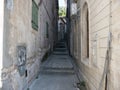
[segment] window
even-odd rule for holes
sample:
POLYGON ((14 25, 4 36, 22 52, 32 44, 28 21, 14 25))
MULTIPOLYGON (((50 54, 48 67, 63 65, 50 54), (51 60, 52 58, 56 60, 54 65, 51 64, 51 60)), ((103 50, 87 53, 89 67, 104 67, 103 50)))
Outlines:
POLYGON ((46 38, 49 38, 49 25, 47 21, 46 24, 46 38))
POLYGON ((36 30, 38 30, 38 7, 35 1, 33 0, 32 1, 32 28, 36 30))
POLYGON ((87 8, 86 20, 87 24, 86 22, 87 26, 86 24, 87 28, 87 57, 89 57, 89 13, 87 8))
POLYGON ((83 55, 85 58, 89 58, 89 15, 88 6, 86 2, 83 7, 83 16, 82 14, 83 18, 82 17, 83 21, 82 19, 83 24, 82 27, 83 25, 83 30, 82 33, 83 31, 82 36, 82 43, 83 43, 82 47, 83 51, 83 55))

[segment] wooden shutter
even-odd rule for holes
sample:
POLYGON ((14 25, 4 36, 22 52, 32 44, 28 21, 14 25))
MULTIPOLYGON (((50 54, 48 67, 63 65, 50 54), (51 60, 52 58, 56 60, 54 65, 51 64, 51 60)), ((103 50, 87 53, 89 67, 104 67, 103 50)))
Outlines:
POLYGON ((32 0, 32 27, 33 29, 38 30, 38 7, 34 0, 32 0))

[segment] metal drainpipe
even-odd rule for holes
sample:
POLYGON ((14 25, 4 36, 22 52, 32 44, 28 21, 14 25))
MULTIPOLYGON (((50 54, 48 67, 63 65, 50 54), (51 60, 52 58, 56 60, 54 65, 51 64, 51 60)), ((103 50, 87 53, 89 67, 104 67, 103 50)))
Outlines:
POLYGON ((112 22, 112 18, 111 20, 112 16, 112 11, 111 13, 112 9, 112 1, 110 0, 110 7, 109 11, 110 9, 109 23, 109 29, 108 38, 109 36, 108 40, 108 44, 107 49, 105 62, 104 67, 104 69, 101 81, 100 80, 100 84, 98 90, 101 90, 102 86, 102 82, 103 84, 105 79, 105 86, 104 90, 109 90, 109 86, 110 72, 110 68, 111 58, 112 52, 111 51, 112 37, 112 32, 111 34, 112 27, 111 29, 112 22))
POLYGON ((111 20, 112 16, 112 1, 110 0, 110 9, 108 10, 110 10, 109 23, 109 43, 108 41, 109 45, 109 49, 108 56, 109 54, 108 59, 108 65, 106 74, 105 83, 105 90, 109 90, 109 86, 110 72, 110 68, 111 56, 112 52, 111 51, 112 37, 112 31, 111 33, 112 27, 111 29, 112 22, 112 18, 111 20))

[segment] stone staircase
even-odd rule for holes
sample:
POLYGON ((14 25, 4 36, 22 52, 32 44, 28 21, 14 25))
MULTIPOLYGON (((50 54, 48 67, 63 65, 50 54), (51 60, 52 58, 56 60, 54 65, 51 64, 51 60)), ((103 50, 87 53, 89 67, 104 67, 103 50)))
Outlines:
POLYGON ((71 59, 70 59, 66 45, 67 44, 63 41, 62 41, 58 43, 57 43, 56 47, 55 47, 53 52, 48 58, 45 62, 42 63, 40 73, 43 74, 74 74, 74 71, 73 66, 71 62, 71 59))

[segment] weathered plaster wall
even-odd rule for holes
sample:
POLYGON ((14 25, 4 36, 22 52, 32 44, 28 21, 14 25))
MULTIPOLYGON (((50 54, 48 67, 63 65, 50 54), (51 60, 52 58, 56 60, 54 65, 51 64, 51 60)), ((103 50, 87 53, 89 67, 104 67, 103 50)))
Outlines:
MULTIPOLYGON (((10 10, 7 6, 8 2, 6 0, 5 3, 5 22, 4 43, 4 50, 3 73, 2 72, 3 79, 2 77, 3 83, 3 89, 6 90, 23 90, 28 87, 28 86, 31 82, 31 80, 33 80, 37 74, 39 70, 40 62, 40 58, 43 58, 41 57, 37 57, 39 56, 35 54, 38 53, 39 48, 37 45, 38 41, 39 43, 38 36, 39 29, 38 32, 32 29, 31 21, 32 17, 32 3, 31 1, 27 2, 29 1, 19 0, 21 1, 17 0, 14 1, 13 2, 13 8, 11 9, 10 10), (20 76, 18 71, 17 68, 18 70, 17 64, 18 66, 17 50, 17 46, 20 46, 18 45, 23 45, 26 47, 27 51, 26 55, 27 57, 26 68, 28 76, 27 77, 23 76, 20 76)), ((42 55, 42 53, 39 53, 39 55, 42 55)), ((37 4, 39 3, 37 2, 36 2, 37 4)))
POLYGON ((119 90, 120 88, 120 81, 119 83, 120 79, 120 1, 118 0, 111 0, 112 4, 111 5, 111 14, 112 18, 111 22, 112 26, 111 24, 112 39, 112 55, 111 59, 112 57, 111 64, 111 80, 110 83, 111 81, 110 85, 115 88, 112 89, 117 90, 119 90))
MULTIPOLYGON (((43 0, 42 4, 39 7, 39 21, 38 19, 39 26, 38 31, 34 30, 32 27, 31 18, 32 20, 32 0, 29 1, 25 0, 10 0, 14 2, 10 5, 13 7, 9 8, 7 7, 9 0, 7 0, 4 1, 5 5, 4 10, 5 11, 4 24, 4 56, 3 63, 2 74, 3 90, 26 90, 34 79, 35 79, 38 73, 40 68, 40 64, 44 54, 50 49, 50 45, 52 48, 53 42, 54 41, 50 41, 53 39, 53 35, 52 31, 54 28, 52 25, 53 16, 54 16, 52 12, 52 8, 55 4, 52 2, 47 0, 43 0), (27 56, 26 62, 27 78, 25 75, 21 76, 20 75, 18 71, 18 67, 17 48, 20 45, 25 46, 27 51, 26 56, 27 56), (46 30, 46 20, 49 24, 49 36, 50 36, 47 40, 45 32, 46 30), (43 7, 43 2, 46 5, 44 6, 43 7), (47 8, 44 7, 46 6, 47 8), (49 12, 49 16, 48 14, 49 12)), ((35 0, 36 3, 39 4, 39 0, 35 0)))
POLYGON ((42 47, 47 47, 47 49, 51 47, 52 49, 53 47, 53 45, 55 38, 54 36, 57 34, 53 32, 55 32, 56 24, 58 22, 54 21, 58 18, 56 18, 57 16, 55 12, 56 12, 56 4, 54 0, 53 1, 53 2, 46 0, 44 0, 42 4, 40 6, 40 14, 41 18, 40 16, 41 21, 40 19, 41 23, 40 21, 41 31, 42 35, 44 35, 44 37, 42 37, 42 42, 45 44, 41 47, 44 48, 42 47), (46 24, 47 22, 49 27, 48 28, 49 32, 48 33, 49 37, 47 39, 46 34, 46 24))

